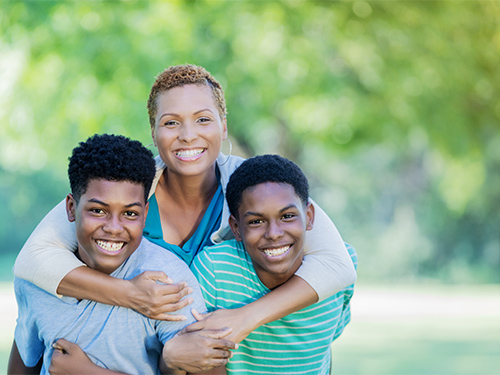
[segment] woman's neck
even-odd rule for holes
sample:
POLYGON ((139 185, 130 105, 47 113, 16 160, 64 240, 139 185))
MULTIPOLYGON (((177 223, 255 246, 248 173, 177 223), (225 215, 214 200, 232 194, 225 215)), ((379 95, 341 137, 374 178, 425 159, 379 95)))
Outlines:
POLYGON ((162 193, 168 196, 180 206, 193 208, 201 205, 204 206, 206 202, 211 200, 217 188, 218 184, 214 165, 212 169, 203 175, 199 176, 185 176, 169 172, 167 167, 164 171, 160 179, 156 190, 161 189, 162 193))

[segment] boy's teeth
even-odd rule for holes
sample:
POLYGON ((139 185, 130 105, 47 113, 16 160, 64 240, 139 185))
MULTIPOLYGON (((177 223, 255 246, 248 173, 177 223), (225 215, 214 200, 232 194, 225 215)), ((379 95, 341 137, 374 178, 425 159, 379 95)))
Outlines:
POLYGON ((119 251, 123 247, 125 243, 123 242, 115 242, 109 241, 97 240, 96 242, 98 246, 109 252, 115 252, 119 251))
POLYGON ((267 255, 273 257, 281 255, 285 253, 290 247, 290 245, 279 248, 273 249, 263 249, 263 252, 267 255))
POLYGON ((198 149, 188 150, 182 150, 176 151, 176 155, 180 157, 188 158, 196 156, 202 153, 205 150, 202 148, 198 149))

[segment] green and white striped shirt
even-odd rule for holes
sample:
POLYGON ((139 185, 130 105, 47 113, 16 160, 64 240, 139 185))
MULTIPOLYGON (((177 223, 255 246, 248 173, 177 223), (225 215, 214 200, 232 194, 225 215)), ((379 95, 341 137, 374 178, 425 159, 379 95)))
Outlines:
MULTIPOLYGON (((328 374, 330 370, 330 344, 339 336, 350 319, 350 311, 349 302, 353 293, 353 285, 331 297, 285 317, 262 326, 255 330, 241 343, 226 367, 228 374, 328 374)), ((254 301, 271 291, 262 284, 256 273, 251 260, 244 248, 243 243, 235 240, 230 240, 218 245, 205 248, 195 259, 191 267, 198 280, 209 311, 220 309, 238 308, 254 301)), ((357 257, 353 248, 346 244, 354 265, 357 266, 357 257)))

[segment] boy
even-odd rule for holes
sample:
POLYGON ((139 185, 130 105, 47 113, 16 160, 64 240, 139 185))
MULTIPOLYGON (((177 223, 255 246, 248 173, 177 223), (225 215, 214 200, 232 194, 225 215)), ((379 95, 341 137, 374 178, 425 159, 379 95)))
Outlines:
MULTIPOLYGON (((67 196, 66 205, 68 220, 75 221, 78 244, 77 256, 89 267, 122 279, 131 279, 146 270, 161 270, 177 281, 186 281, 194 290, 192 296, 197 307, 204 310, 203 300, 196 280, 185 263, 171 253, 143 239, 142 234, 148 209, 147 196, 155 174, 155 165, 151 152, 137 142, 121 136, 105 135, 95 135, 74 149, 70 161, 68 171, 72 193, 67 196)), ((14 284, 19 311, 15 335, 15 341, 9 365, 9 373, 32 371, 47 374, 54 350, 52 345, 59 337, 78 344, 93 362, 102 368, 134 374, 156 374, 162 365, 162 351, 165 343, 181 329, 195 319, 184 311, 188 319, 184 321, 158 321, 150 319, 130 309, 67 297, 57 298, 27 281, 16 278, 14 284)))
MULTIPOLYGON (((308 181, 301 171, 293 162, 276 155, 265 155, 248 159, 232 174, 227 187, 226 197, 231 214, 229 221, 236 240, 226 241, 220 245, 207 248, 197 256, 191 268, 197 277, 209 310, 236 308, 250 303, 291 278, 302 262, 305 231, 312 229, 314 218, 314 208, 308 201, 308 181)), ((257 329, 241 342, 226 367, 227 373, 289 374, 293 373, 328 374, 330 370, 330 344, 339 336, 350 319, 349 302, 353 293, 352 286, 329 298, 257 329)), ((357 265, 357 258, 352 248, 348 246, 353 262, 357 265)))

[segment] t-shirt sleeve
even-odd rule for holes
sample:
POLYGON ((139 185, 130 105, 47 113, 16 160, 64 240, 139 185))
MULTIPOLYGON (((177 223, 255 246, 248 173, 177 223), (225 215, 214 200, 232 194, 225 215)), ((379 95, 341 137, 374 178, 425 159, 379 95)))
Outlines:
POLYGON ((76 233, 74 223, 68 221, 65 206, 65 200, 63 200, 45 216, 35 229, 19 253, 14 266, 14 275, 30 282, 50 293, 57 296, 57 289, 62 279, 73 269, 85 265, 79 261, 73 252, 77 247, 76 233))
POLYGON ((209 251, 206 248, 196 256, 191 266, 192 271, 198 280, 208 311, 213 311, 217 309, 217 287, 213 264, 209 251))
POLYGON ((306 232, 303 263, 295 274, 305 280, 317 293, 320 301, 337 293, 355 282, 356 278, 356 272, 345 245, 340 235, 335 226, 326 213, 314 202, 310 200, 315 209, 315 217, 313 230, 306 232))
POLYGON ((27 367, 32 367, 36 366, 43 354, 45 349, 43 341, 39 339, 38 331, 35 319, 36 314, 32 311, 31 312, 27 299, 30 293, 27 281, 15 278, 14 287, 18 308, 18 315, 17 324, 15 329, 14 338, 21 358, 27 367))

